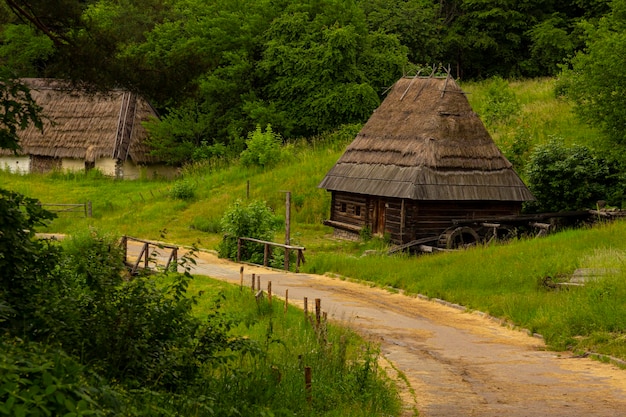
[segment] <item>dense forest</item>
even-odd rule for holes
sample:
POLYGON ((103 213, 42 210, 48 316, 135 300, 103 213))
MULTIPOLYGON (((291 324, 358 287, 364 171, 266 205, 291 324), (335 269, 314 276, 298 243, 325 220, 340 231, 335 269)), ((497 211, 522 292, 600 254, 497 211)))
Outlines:
POLYGON ((345 124, 365 122, 392 83, 402 75, 429 74, 441 65, 462 81, 500 76, 505 79, 561 75, 564 69, 569 75, 562 89, 579 102, 581 116, 606 126, 606 132, 620 141, 623 135, 621 110, 605 111, 625 94, 616 97, 622 77, 619 53, 625 41, 619 38, 626 20, 624 0, 528 1, 492 0, 392 0, 90 0, 6 0, 0 3, 0 59, 4 80, 19 77, 45 77, 69 79, 102 89, 120 86, 140 92, 160 111, 161 121, 149 125, 155 154, 175 165, 213 156, 240 155, 249 132, 269 126, 280 138, 311 137, 345 124))

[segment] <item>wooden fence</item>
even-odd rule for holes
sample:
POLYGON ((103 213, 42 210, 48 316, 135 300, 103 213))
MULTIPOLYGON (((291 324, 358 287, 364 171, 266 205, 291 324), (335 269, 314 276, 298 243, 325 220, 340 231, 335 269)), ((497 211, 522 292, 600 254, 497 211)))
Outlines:
POLYGON ((238 237, 237 246, 237 262, 241 262, 241 253, 243 242, 248 241, 258 243, 264 245, 264 257, 263 266, 268 266, 270 257, 271 257, 270 250, 271 247, 280 247, 285 249, 284 266, 284 270, 289 270, 290 262, 290 251, 295 250, 297 251, 296 272, 299 272, 300 265, 305 263, 304 252, 305 248, 300 246, 295 246, 266 241, 245 237, 238 237))
MULTIPOLYGON (((313 311, 309 312, 309 301, 308 297, 303 297, 303 309, 305 321, 309 322, 314 329, 319 343, 325 345, 328 343, 327 338, 328 313, 321 309, 321 298, 314 298, 315 305, 313 311)), ((273 301, 272 285, 272 281, 267 281, 267 290, 265 293, 261 286, 261 277, 252 272, 251 277, 251 289, 258 304, 266 296, 269 304, 271 305, 273 301)), ((304 366, 304 382, 306 401, 310 405, 313 399, 312 390, 313 382, 311 366, 304 366)), ((285 289, 283 314, 287 314, 289 303, 289 289, 285 289)), ((244 267, 240 266, 240 289, 244 289, 244 267)), ((288 245, 277 244, 270 242, 266 243, 283 247, 288 245)))
MULTIPOLYGON (((165 249, 171 251, 170 252, 166 259, 164 266, 165 270, 172 268, 173 271, 177 271, 178 263, 178 246, 170 245, 152 241, 145 240, 129 236, 123 236, 120 241, 120 245, 123 249, 124 253, 124 259, 130 270, 131 274, 135 274, 142 263, 144 269, 150 269, 150 263, 152 262, 155 266, 158 264, 158 260, 156 256, 159 250, 165 249), (138 242, 142 244, 141 249, 137 257, 134 261, 128 259, 128 246, 129 242, 138 242)), ((161 254, 158 255, 165 256, 165 253, 161 254)))
POLYGON ((40 203, 38 204, 50 212, 61 213, 79 213, 84 214, 85 217, 92 217, 92 204, 90 200, 88 202, 80 204, 68 204, 46 203, 40 203))

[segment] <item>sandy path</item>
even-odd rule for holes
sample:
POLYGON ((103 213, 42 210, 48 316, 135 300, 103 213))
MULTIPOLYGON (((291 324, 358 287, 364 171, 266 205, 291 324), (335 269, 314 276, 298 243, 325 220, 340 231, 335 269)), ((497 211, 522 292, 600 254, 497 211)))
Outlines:
MULTIPOLYGON (((547 352, 541 340, 503 326, 478 314, 469 313, 428 300, 391 293, 384 290, 325 276, 279 272, 259 267, 245 266, 244 285, 249 285, 251 272, 260 275, 263 289, 271 280, 273 294, 283 297, 287 288, 290 302, 302 306, 304 297, 322 299, 322 308, 330 318, 352 327, 380 343, 382 352, 391 365, 405 375, 412 390, 405 389, 404 398, 407 403, 407 416, 412 415, 411 408, 416 408, 423 417, 447 416, 586 416, 613 416, 626 415, 626 371, 586 358, 574 358, 570 352, 547 352)), ((201 253, 192 272, 236 283, 240 281, 240 265, 220 259, 209 253, 201 253)))

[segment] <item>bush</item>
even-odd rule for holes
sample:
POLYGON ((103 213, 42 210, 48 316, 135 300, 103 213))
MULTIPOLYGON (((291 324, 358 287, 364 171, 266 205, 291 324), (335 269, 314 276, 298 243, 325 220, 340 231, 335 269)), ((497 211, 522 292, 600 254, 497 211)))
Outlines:
POLYGON ((103 383, 91 374, 81 365, 62 351, 34 343, 24 342, 17 340, 0 341, 0 415, 27 416, 46 415, 61 416, 65 415, 80 416, 86 415, 95 416, 106 416, 102 406, 96 401, 103 391, 98 387, 103 383))
POLYGON ((527 204, 527 209, 544 212, 551 212, 595 208, 599 200, 606 200, 609 204, 620 205, 624 196, 625 186, 624 179, 619 177, 620 168, 617 163, 597 155, 587 147, 579 145, 567 147, 560 140, 552 140, 546 144, 538 146, 532 151, 526 172, 530 190, 538 201, 527 204))
MULTIPOLYGON (((227 209, 221 221, 222 231, 225 235, 218 248, 219 255, 224 258, 237 259, 237 237, 248 237, 263 240, 272 240, 276 227, 275 216, 265 202, 257 201, 252 202, 247 206, 243 206, 241 201, 239 200, 227 209)), ((264 245, 248 242, 242 249, 242 259, 257 263, 263 259, 264 249, 264 245)))
POLYGON ((279 134, 273 132, 270 124, 268 124, 264 133, 259 125, 254 132, 250 132, 246 141, 247 148, 241 154, 241 163, 247 166, 254 166, 269 167, 273 166, 282 159, 282 140, 279 134))
POLYGON ((194 184, 187 180, 180 180, 175 182, 172 186, 170 190, 170 197, 174 199, 185 200, 192 200, 195 196, 195 188, 196 188, 194 184))
POLYGON ((506 122, 512 117, 516 116, 520 112, 521 106, 515 94, 506 81, 499 77, 494 77, 489 84, 486 94, 486 99, 482 104, 480 111, 481 118, 486 125, 490 127, 496 124, 506 122))

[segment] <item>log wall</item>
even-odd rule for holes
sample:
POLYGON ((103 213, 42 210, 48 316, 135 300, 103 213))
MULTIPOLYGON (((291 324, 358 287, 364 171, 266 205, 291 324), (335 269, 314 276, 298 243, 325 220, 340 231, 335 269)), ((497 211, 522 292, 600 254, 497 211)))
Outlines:
POLYGON ((344 230, 354 233, 363 227, 368 227, 374 232, 382 236, 386 235, 395 243, 405 243, 418 239, 427 237, 438 236, 445 230, 453 225, 453 220, 487 219, 519 214, 521 210, 521 202, 483 201, 418 201, 338 192, 334 192, 332 197, 330 225, 336 228, 344 226, 344 230))

